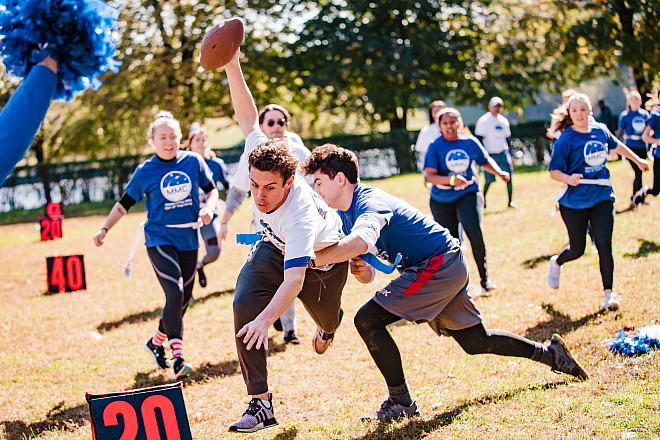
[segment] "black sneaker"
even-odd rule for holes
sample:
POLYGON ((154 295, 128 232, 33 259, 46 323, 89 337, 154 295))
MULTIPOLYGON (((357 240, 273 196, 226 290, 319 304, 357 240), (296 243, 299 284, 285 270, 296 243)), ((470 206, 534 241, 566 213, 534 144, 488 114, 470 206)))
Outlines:
POLYGON ((389 397, 374 414, 361 417, 361 420, 393 420, 405 417, 414 417, 420 414, 414 401, 408 406, 403 405, 396 402, 389 397))
POLYGON ((202 267, 198 267, 197 272, 198 276, 198 280, 201 287, 205 288, 207 285, 207 280, 204 272, 202 267))
POLYGON ((155 361, 158 368, 162 369, 166 369, 171 367, 170 361, 166 358, 164 348, 161 346, 155 346, 150 338, 145 345, 147 351, 154 356, 155 361))
POLYGON ((295 345, 299 345, 300 341, 295 332, 295 330, 290 330, 285 334, 284 339, 285 343, 290 343, 295 345))
POLYGON ((228 427, 230 432, 238 432, 249 433, 277 425, 279 424, 274 417, 272 401, 272 394, 268 392, 268 406, 265 405, 261 399, 253 398, 249 403, 248 408, 244 413, 240 420, 228 427))
POLYGON ((562 338, 558 334, 553 334, 551 341, 548 348, 553 354, 553 362, 552 371, 564 373, 571 375, 581 380, 586 380, 589 376, 579 363, 574 359, 562 338))
POLYGON ((174 359, 173 369, 174 371, 174 379, 182 378, 189 375, 193 371, 192 366, 188 363, 180 356, 179 356, 174 359))

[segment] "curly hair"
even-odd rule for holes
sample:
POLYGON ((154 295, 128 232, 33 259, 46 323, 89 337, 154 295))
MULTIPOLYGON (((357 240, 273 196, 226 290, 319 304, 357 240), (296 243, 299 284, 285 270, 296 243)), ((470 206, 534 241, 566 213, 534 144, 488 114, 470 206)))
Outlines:
POLYGON ((311 155, 305 160, 301 166, 304 174, 312 174, 317 171, 320 171, 324 174, 328 175, 333 180, 338 173, 342 172, 350 183, 355 184, 359 182, 359 167, 356 155, 351 151, 333 144, 327 143, 312 150, 311 155))
POLYGON ((262 171, 267 171, 279 173, 285 182, 296 173, 298 165, 298 159, 293 149, 289 146, 287 142, 281 139, 273 139, 261 143, 253 150, 248 154, 248 162, 250 166, 262 171))

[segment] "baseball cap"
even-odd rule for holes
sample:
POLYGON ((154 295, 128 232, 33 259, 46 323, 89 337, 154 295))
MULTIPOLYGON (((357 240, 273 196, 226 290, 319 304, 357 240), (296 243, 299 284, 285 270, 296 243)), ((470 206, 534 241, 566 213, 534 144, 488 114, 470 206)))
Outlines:
POLYGON ((494 97, 492 98, 491 98, 488 105, 490 106, 494 106, 498 104, 503 105, 503 100, 499 97, 494 97))

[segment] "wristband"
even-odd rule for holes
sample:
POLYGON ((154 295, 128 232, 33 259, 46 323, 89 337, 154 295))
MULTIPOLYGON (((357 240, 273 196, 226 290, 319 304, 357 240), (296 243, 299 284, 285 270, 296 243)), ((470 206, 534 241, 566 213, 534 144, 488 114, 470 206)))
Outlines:
POLYGON ((101 230, 105 230, 105 231, 107 235, 108 229, 109 228, 103 227, 102 227, 101 230))
POLYGON ((455 175, 451 175, 449 179, 449 184, 450 186, 454 186, 456 178, 456 176, 455 175))

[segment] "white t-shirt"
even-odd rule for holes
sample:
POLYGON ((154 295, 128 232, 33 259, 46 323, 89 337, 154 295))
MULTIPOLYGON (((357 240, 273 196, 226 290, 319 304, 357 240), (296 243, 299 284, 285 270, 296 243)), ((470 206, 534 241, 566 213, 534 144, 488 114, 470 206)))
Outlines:
MULTIPOLYGON (((261 143, 268 140, 265 134, 258 129, 247 136, 244 151, 241 155, 234 175, 231 181, 231 186, 244 192, 248 192, 250 188, 248 157, 249 153, 261 143), (251 138, 258 136, 258 141, 252 140, 248 142, 251 138)), ((283 137, 293 149, 298 157, 300 164, 312 153, 304 146, 301 138, 297 134, 286 131, 283 137)), ((305 180, 309 185, 313 185, 313 176, 304 176, 305 180)))
POLYGON ((437 123, 431 123, 420 130, 415 146, 415 150, 419 153, 417 156, 417 165, 419 170, 422 171, 426 153, 430 144, 438 138, 441 134, 440 129, 437 123))
POLYGON ((487 152, 491 154, 498 154, 508 149, 507 138, 511 136, 510 125, 507 119, 499 113, 496 118, 489 112, 479 118, 475 127, 475 135, 483 137, 483 145, 487 152))
POLYGON ((315 257, 315 252, 336 243, 344 236, 341 221, 337 212, 326 205, 319 195, 315 193, 300 175, 296 175, 293 184, 285 201, 279 208, 269 213, 260 212, 252 200, 251 208, 254 214, 257 227, 273 245, 284 252, 284 269, 307 266, 311 259, 315 257))

